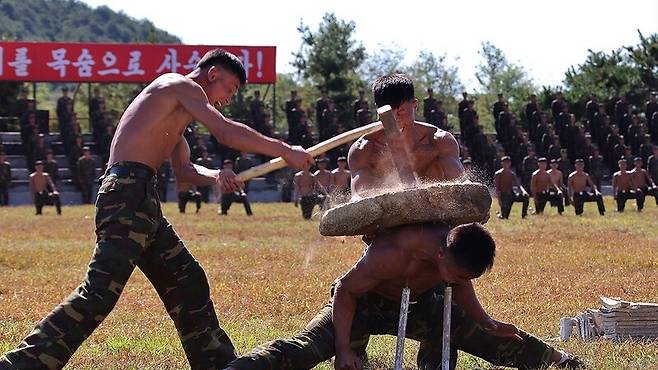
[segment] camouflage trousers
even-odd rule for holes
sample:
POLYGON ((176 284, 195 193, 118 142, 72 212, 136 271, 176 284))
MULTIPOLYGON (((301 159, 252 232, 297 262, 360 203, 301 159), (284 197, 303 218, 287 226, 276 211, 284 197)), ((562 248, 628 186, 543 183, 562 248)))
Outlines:
POLYGON ((76 350, 113 309, 135 267, 139 267, 154 286, 175 325, 184 350, 192 369, 221 369, 235 358, 234 348, 227 334, 221 329, 209 295, 209 286, 204 271, 187 249, 172 227, 162 214, 152 171, 148 167, 135 163, 125 162, 114 166, 107 171, 100 188, 96 204, 96 227, 97 243, 84 282, 43 320, 35 328, 20 344, 17 348, 0 357, 0 369, 58 369, 64 366, 76 350))
MULTIPOLYGON (((521 342, 489 334, 465 314, 461 308, 453 303, 451 329, 451 368, 455 369, 458 349, 486 360, 495 365, 529 369, 545 367, 555 350, 539 339, 530 335, 521 342)), ((291 339, 279 339, 260 346, 230 364, 233 368, 258 370, 263 369, 310 369, 335 355, 334 332, 332 321, 332 307, 330 302, 312 320, 301 333, 291 339)), ((442 356, 442 336, 443 286, 438 286, 418 297, 409 307, 406 337, 420 342, 417 363, 418 368, 423 370, 440 369, 442 356)), ((351 335, 351 346, 357 355, 364 356, 370 335, 397 335, 400 302, 391 300, 374 293, 367 293, 358 299, 351 335)))

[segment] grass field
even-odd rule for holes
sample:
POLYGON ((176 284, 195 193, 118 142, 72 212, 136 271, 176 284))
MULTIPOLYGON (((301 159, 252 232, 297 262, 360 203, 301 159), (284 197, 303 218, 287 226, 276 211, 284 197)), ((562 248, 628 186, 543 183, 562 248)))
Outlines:
MULTIPOLYGON (((617 296, 636 301, 658 301, 658 208, 647 200, 647 209, 639 215, 630 203, 625 214, 610 212, 604 217, 598 216, 594 204, 587 204, 584 217, 574 217, 572 207, 560 218, 552 208, 544 215, 521 220, 517 207, 508 222, 493 218, 488 224, 498 243, 497 259, 493 271, 476 281, 476 289, 484 306, 494 318, 512 323, 582 357, 595 369, 658 369, 658 345, 654 343, 583 343, 575 338, 565 344, 557 341, 559 318, 597 307, 599 295, 617 296)), ((241 353, 275 337, 293 335, 307 323, 328 299, 330 283, 358 259, 363 247, 358 238, 327 238, 319 236, 316 221, 304 222, 297 208, 289 204, 255 204, 255 217, 247 218, 237 204, 228 217, 216 216, 216 206, 202 208, 201 214, 178 215, 173 204, 167 203, 164 210, 195 256, 205 268, 220 321, 241 353)), ((62 299, 81 282, 94 245, 93 206, 64 207, 64 215, 58 218, 50 207, 44 216, 36 218, 31 207, 0 208, 0 353, 12 348, 62 299)), ((69 369, 185 369, 187 365, 174 328, 154 290, 137 269, 113 312, 72 358, 69 369)), ((368 349, 373 368, 391 368, 394 346, 393 337, 373 339, 368 349)), ((483 361, 461 354, 459 368, 491 368, 483 361)), ((410 344, 406 358, 410 369, 415 367, 415 344, 410 344)), ((613 210, 612 199, 605 199, 608 210, 613 210)), ((317 368, 330 369, 328 361, 317 368)))

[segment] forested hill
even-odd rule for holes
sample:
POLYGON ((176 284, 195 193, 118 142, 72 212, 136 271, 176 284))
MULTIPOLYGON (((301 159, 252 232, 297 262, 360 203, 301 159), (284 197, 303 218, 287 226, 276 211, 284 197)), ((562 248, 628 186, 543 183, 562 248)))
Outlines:
POLYGON ((121 12, 116 12, 105 6, 93 8, 79 1, 73 0, 0 0, 0 39, 19 41, 54 41, 93 42, 117 42, 126 43, 133 42, 156 43, 180 43, 180 39, 175 36, 157 28, 148 20, 137 20, 121 12))

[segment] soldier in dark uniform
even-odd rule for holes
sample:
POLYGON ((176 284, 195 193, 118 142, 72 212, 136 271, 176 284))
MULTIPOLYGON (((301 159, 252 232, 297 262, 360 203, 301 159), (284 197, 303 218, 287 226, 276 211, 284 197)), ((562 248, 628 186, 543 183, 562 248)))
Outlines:
POLYGON ((72 99, 68 96, 69 92, 69 88, 65 86, 61 89, 62 95, 57 101, 56 110, 58 122, 58 127, 60 134, 64 137, 69 134, 69 129, 71 122, 71 117, 73 110, 73 103, 72 99))
POLYGON ((162 203, 166 203, 167 199, 168 188, 169 182, 171 175, 171 166, 170 162, 166 159, 158 170, 157 175, 157 190, 159 198, 162 203))
POLYGON ((648 160, 649 158, 653 153, 653 149, 654 145, 651 142, 651 137, 648 133, 643 136, 644 140, 639 149, 639 156, 642 158, 643 162, 648 164, 648 160))
POLYGON ((522 165, 522 172, 521 170, 522 178, 522 184, 525 189, 529 189, 531 181, 532 175, 538 168, 537 160, 534 149, 530 146, 527 151, 527 155, 523 158, 522 165))
POLYGON ((200 212, 202 200, 201 199, 201 195, 195 188, 192 184, 186 183, 176 180, 176 188, 178 196, 178 201, 179 213, 185 213, 186 209, 186 206, 189 201, 194 201, 196 205, 196 213, 200 212))
POLYGON ((648 158, 647 165, 647 171, 654 182, 658 184, 658 145, 657 145, 653 147, 653 154, 648 158))
POLYGON ((337 113, 335 108, 335 104, 333 101, 329 101, 326 108, 321 112, 320 118, 318 122, 319 140, 324 141, 335 136, 337 133, 337 113))
POLYGON ((625 135, 625 126, 623 126, 624 115, 628 113, 629 106, 628 105, 626 96, 622 95, 619 99, 615 104, 614 108, 615 118, 615 123, 619 128, 621 133, 625 135))
POLYGON ((265 105, 261 98, 260 92, 261 91, 257 90, 254 92, 254 96, 249 105, 250 109, 250 114, 253 127, 257 131, 263 134, 271 134, 271 131, 266 121, 265 105))
POLYGON ((302 100, 297 98, 295 107, 291 109, 290 115, 289 126, 288 143, 295 145, 301 145, 304 140, 307 128, 305 126, 306 118, 306 114, 302 108, 302 100))
POLYGON ((11 185, 11 166, 10 162, 6 161, 4 152, 0 152, 0 206, 9 206, 9 189, 11 185))
POLYGON ((443 103, 442 101, 437 101, 437 110, 436 114, 437 126, 442 129, 447 131, 451 131, 452 130, 452 126, 448 124, 448 118, 444 108, 443 103))
POLYGON ((44 168, 44 172, 48 173, 53 183, 57 184, 60 178, 59 171, 59 167, 57 162, 54 158, 53 150, 48 150, 46 154, 45 160, 43 164, 44 168))
POLYGON ((426 122, 437 126, 439 125, 438 114, 438 105, 436 100, 433 95, 433 90, 431 87, 427 89, 427 95, 423 101, 423 115, 426 122))
POLYGON ((321 94, 320 98, 317 99, 315 103, 315 110, 316 114, 315 118, 317 123, 319 123, 322 117, 322 114, 325 109, 327 109, 331 100, 328 96, 328 92, 326 88, 322 88, 321 90, 321 94))
POLYGON ((603 157, 599 153, 599 151, 595 146, 592 151, 592 155, 590 156, 588 161, 589 165, 588 171, 595 185, 600 189, 601 187, 601 182, 603 175, 603 166, 604 162, 603 157))
POLYGON ((72 173, 75 173, 75 168, 77 161, 83 154, 83 141, 81 136, 76 136, 72 145, 67 154, 70 169, 72 173))
POLYGON ((529 195, 522 184, 520 184, 516 175, 511 169, 511 158, 505 155, 502 159, 503 168, 497 171, 494 176, 494 183, 501 210, 497 217, 504 219, 508 219, 514 202, 520 202, 523 204, 521 217, 526 218, 529 204, 529 195), (518 191, 514 190, 515 185, 518 189, 518 191))
MULTIPOLYGON (((241 152, 239 157, 236 158, 234 167, 234 171, 236 174, 242 172, 246 171, 254 165, 252 161, 246 152, 241 152)), ((249 181, 245 181, 244 184, 244 189, 243 187, 244 192, 248 192, 249 185, 249 181)))
POLYGON ((461 124, 462 116, 464 111, 468 106, 469 101, 467 92, 462 92, 463 100, 459 102, 458 107, 458 117, 460 121, 460 126, 461 124))
POLYGON ((603 127, 609 124, 609 118, 605 111, 605 106, 602 104, 596 104, 597 111, 594 114, 589 124, 589 128, 592 135, 599 145, 600 147, 603 140, 605 140, 605 135, 603 135, 601 131, 603 127))
MULTIPOLYGON (((243 189, 234 192, 230 192, 222 193, 221 198, 220 212, 218 213, 221 215, 226 215, 231 206, 235 202, 244 204, 245 211, 248 216, 252 216, 253 214, 248 198, 246 191, 243 189)), ((229 160, 225 160, 223 163, 223 170, 227 171, 228 170, 233 171, 234 167, 233 162, 229 160)))
POLYGON ((651 92, 649 100, 646 102, 645 113, 645 117, 647 120, 651 120, 654 114, 654 113, 658 112, 658 103, 657 98, 658 92, 654 91, 652 92, 651 92))
POLYGON ((474 108, 473 101, 469 101, 466 109, 462 113, 462 127, 460 128, 464 143, 469 147, 475 133, 477 130, 476 122, 477 112, 474 108))
POLYGON ((363 126, 368 124, 372 122, 372 112, 368 110, 364 109, 359 109, 359 111, 357 111, 357 126, 363 126))
POLYGON ((359 98, 353 102, 353 118, 356 124, 360 125, 359 120, 358 113, 360 109, 362 109, 369 112, 370 110, 369 103, 365 98, 365 90, 361 89, 360 89, 358 93, 359 94, 359 98))
POLYGON ((596 95, 592 94, 591 94, 585 106, 585 111, 587 120, 590 127, 591 129, 591 124, 594 119, 595 116, 598 111, 598 108, 599 104, 596 95))
POLYGON ((615 156, 615 148, 622 143, 623 138, 619 135, 619 131, 616 125, 611 126, 611 132, 608 134, 603 152, 607 157, 608 167, 616 171, 618 169, 617 162, 620 157, 623 154, 618 152, 615 156))
POLYGON ((100 88, 96 87, 93 90, 93 96, 90 100, 89 105, 90 127, 95 141, 100 141, 102 137, 106 131, 105 126, 106 126, 105 107, 105 101, 101 94, 100 88))
POLYGON ((535 133, 538 122, 534 121, 535 112, 538 112, 539 106, 536 100, 536 94, 532 93, 529 97, 529 100, 526 105, 524 111, 524 118, 527 125, 528 131, 532 140, 532 141, 536 141, 535 137, 535 133))
POLYGON ((290 97, 285 103, 284 110, 286 114, 286 118, 288 126, 288 142, 297 137, 298 127, 298 121, 295 113, 293 112, 297 110, 298 105, 297 90, 290 90, 290 97))
POLYGON ((478 168, 482 168, 484 164, 485 149, 487 145, 487 138, 484 133, 482 125, 478 125, 477 131, 472 139, 470 150, 472 156, 472 160, 478 168))
POLYGON ((504 109, 505 104, 507 104, 502 93, 498 93, 497 96, 497 101, 493 104, 492 111, 494 120, 495 122, 498 118, 500 114, 504 109))
POLYGON ((560 144, 559 139, 557 136, 553 136, 552 139, 552 144, 548 147, 547 154, 548 155, 547 159, 557 159, 561 158, 561 154, 562 148, 560 144))
MULTIPOLYGON (((195 163, 206 168, 215 169, 212 160, 209 156, 208 150, 204 147, 201 152, 201 156, 195 159, 195 163)), ((212 190, 212 186, 197 186, 197 191, 201 194, 201 198, 204 203, 209 203, 211 190, 212 190)))
MULTIPOLYGON (((551 106, 551 111, 553 118, 554 122, 556 122, 558 117, 560 113, 564 111, 567 104, 566 103, 563 99, 563 95, 562 92, 558 91, 556 95, 556 98, 552 101, 551 106)), ((557 128, 556 131, 558 131, 557 128)))
POLYGON ((46 157, 46 153, 51 149, 45 140, 45 135, 41 133, 37 135, 34 143, 31 147, 31 154, 29 158, 32 160, 32 163, 28 163, 29 168, 32 169, 34 168, 34 161, 45 161, 46 157))
POLYGON ((93 185, 97 178, 95 171, 96 166, 89 147, 86 146, 82 148, 83 152, 83 156, 79 158, 76 167, 76 172, 81 193, 82 204, 92 204, 93 185))
POLYGON ((104 130, 102 134, 99 139, 97 149, 102 159, 102 162, 104 166, 108 163, 109 156, 111 144, 114 136, 114 127, 111 125, 104 125, 104 130))
POLYGON ((21 88, 19 94, 19 96, 16 102, 16 107, 15 116, 21 119, 24 117, 27 112, 29 98, 28 97, 29 90, 25 88, 21 88))
POLYGON ((558 169, 562 172, 563 176, 563 184, 566 184, 568 179, 569 174, 570 174, 575 170, 574 166, 572 162, 569 158, 565 149, 560 150, 560 157, 557 161, 558 165, 558 169))

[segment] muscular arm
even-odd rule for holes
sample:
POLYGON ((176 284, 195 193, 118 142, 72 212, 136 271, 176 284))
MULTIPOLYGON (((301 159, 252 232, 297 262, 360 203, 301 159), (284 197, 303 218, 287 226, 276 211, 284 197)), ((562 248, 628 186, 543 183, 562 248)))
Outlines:
MULTIPOLYGON (((567 185, 568 196, 569 198, 573 198, 573 194, 574 194, 573 188, 574 176, 570 175, 568 178, 567 185)), ((590 182, 589 179, 589 177, 587 177, 588 184, 590 182)), ((594 187, 593 189, 595 189, 594 187)))
POLYGON ((171 86, 172 94, 193 117, 207 127, 208 129, 219 142, 232 148, 242 151, 262 154, 274 157, 283 156, 291 147, 278 140, 264 136, 243 124, 227 118, 212 106, 202 88, 191 80, 186 78, 183 82, 171 86))
POLYGON ((454 298, 457 303, 466 313, 470 317, 478 323, 482 325, 486 324, 492 320, 481 305, 477 297, 472 284, 470 280, 462 284, 452 284, 454 298))
POLYGON ((378 180, 374 175, 369 163, 368 158, 370 157, 371 147, 367 145, 367 139, 361 138, 354 143, 350 148, 348 156, 348 163, 351 173, 351 186, 353 197, 358 198, 365 195, 366 192, 372 189, 378 180))
POLYGON ((464 179, 465 172, 459 156, 459 146, 454 136, 446 132, 445 135, 439 136, 439 129, 435 135, 435 136, 439 141, 439 146, 438 159, 444 172, 445 180, 457 180, 464 179))
POLYGON ((350 334, 358 297, 374 288, 381 282, 401 275, 403 271, 406 260, 401 257, 400 250, 381 245, 376 248, 370 248, 351 270, 339 279, 336 284, 332 307, 332 316, 335 332, 335 344, 337 353, 348 351, 350 347, 350 334))
POLYGON ((35 190, 35 183, 34 176, 30 176, 29 179, 29 189, 32 196, 34 202, 34 200, 36 191, 35 190))
POLYGON ((171 164, 175 174, 177 181, 188 183, 201 186, 210 186, 216 183, 220 170, 212 170, 202 166, 192 163, 190 157, 190 149, 188 143, 182 136, 181 138, 174 148, 171 154, 171 164))
POLYGON ((590 187, 595 193, 598 193, 599 191, 589 175, 587 175, 586 178, 587 183, 590 187))
POLYGON ((530 185, 531 189, 531 193, 533 197, 535 197, 537 192, 537 183, 536 185, 537 180, 537 176, 538 175, 534 174, 533 175, 531 178, 531 183, 530 185))
POLYGON ((499 198, 501 193, 500 188, 500 180, 501 174, 500 172, 496 172, 494 176, 494 185, 496 192, 496 193, 499 198))
POLYGON ((299 176, 295 175, 293 179, 294 190, 293 193, 293 200, 295 204, 299 203, 300 197, 299 180, 299 176))
POLYGON ((52 179, 48 174, 45 174, 48 184, 54 193, 58 193, 58 192, 52 179))
POLYGON ((616 174, 613 175, 612 184, 613 195, 616 199, 617 195, 617 189, 618 183, 617 185, 618 179, 618 175, 616 174))

